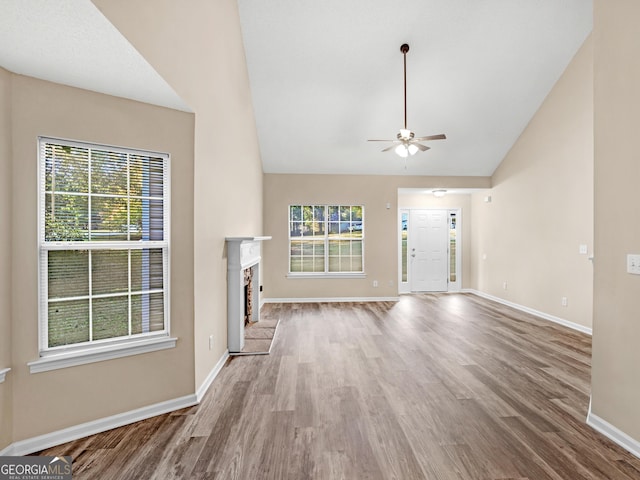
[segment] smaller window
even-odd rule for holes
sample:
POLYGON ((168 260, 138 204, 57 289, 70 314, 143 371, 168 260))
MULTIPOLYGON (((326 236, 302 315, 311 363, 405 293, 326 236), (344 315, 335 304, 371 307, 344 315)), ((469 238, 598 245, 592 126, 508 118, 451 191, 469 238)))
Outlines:
POLYGON ((408 283, 408 254, 407 250, 408 244, 408 230, 409 212, 401 212, 401 254, 402 276, 401 283, 408 283))
POLYGON ((289 209, 289 272, 293 274, 331 274, 364 273, 364 256, 363 252, 364 232, 364 207, 360 205, 291 205, 289 209))
POLYGON ((457 280, 457 243, 458 239, 457 224, 457 212, 449 212, 449 250, 450 254, 449 263, 449 281, 454 284, 457 280))

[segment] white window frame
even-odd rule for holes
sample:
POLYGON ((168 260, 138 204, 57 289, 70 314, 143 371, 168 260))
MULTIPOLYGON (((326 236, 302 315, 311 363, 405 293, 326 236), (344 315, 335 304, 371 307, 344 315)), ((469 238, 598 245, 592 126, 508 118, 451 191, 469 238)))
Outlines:
POLYGON ((365 267, 365 248, 366 210, 364 204, 346 203, 293 203, 287 206, 288 251, 287 278, 318 278, 329 279, 362 278, 366 278, 365 267), (329 272, 329 238, 328 225, 330 222, 328 218, 328 211, 329 207, 341 207, 339 206, 360 207, 362 210, 362 237, 360 238, 362 251, 362 272, 329 272), (310 240, 314 239, 317 240, 323 239, 324 243, 324 272, 291 272, 291 245, 292 239, 297 239, 300 237, 291 237, 291 206, 303 206, 321 207, 325 208, 324 229, 325 233, 323 237, 303 237, 310 240))
MULTIPOLYGON (((170 238, 170 155, 166 153, 156 152, 47 137, 38 137, 38 241, 39 273, 38 277, 39 307, 38 335, 39 359, 28 363, 31 373, 46 371, 175 347, 177 339, 170 336, 170 258, 169 254, 170 238), (83 148, 103 150, 130 155, 150 156, 163 159, 163 232, 164 240, 92 241, 45 241, 45 160, 43 153, 45 144, 52 144, 83 148), (92 340, 82 343, 52 347, 48 347, 48 252, 58 250, 138 250, 152 248, 163 249, 163 308, 164 330, 160 331, 118 337, 99 340, 92 340)), ((88 298, 99 298, 103 296, 95 296, 90 290, 88 298)), ((127 296, 132 293, 128 289, 127 296)))

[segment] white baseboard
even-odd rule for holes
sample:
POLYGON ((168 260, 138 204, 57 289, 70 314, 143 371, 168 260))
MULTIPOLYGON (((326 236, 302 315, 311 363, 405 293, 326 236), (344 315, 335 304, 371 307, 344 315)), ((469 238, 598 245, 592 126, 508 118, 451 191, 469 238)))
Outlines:
POLYGON ((510 307, 523 312, 531 314, 538 317, 564 326, 580 332, 592 335, 592 329, 588 327, 539 311, 531 308, 508 301, 483 292, 472 289, 463 289, 460 293, 471 293, 475 295, 510 307))
POLYGON ((229 357, 229 352, 225 351, 196 393, 130 411, 74 426, 39 436, 16 442, 0 451, 0 456, 18 456, 25 455, 49 448, 78 439, 150 418, 159 415, 172 412, 177 410, 199 404, 203 397, 229 357))
POLYGON ((226 362, 229 357, 229 352, 230 351, 226 350, 200 386, 197 390, 196 395, 198 404, 202 399, 206 393, 210 386, 221 370, 224 366, 226 362))
POLYGON ((325 303, 348 302, 399 302, 399 297, 395 297, 329 297, 307 298, 269 298, 264 300, 264 303, 325 303))
POLYGON ((608 438, 618 445, 625 449, 635 456, 640 458, 640 442, 636 440, 601 418, 591 412, 591 401, 590 403, 586 423, 594 429, 608 438))
POLYGON ((166 413, 196 405, 198 401, 195 394, 185 396, 134 410, 88 422, 39 436, 16 442, 1 451, 0 455, 17 456, 25 455, 85 437, 166 413))

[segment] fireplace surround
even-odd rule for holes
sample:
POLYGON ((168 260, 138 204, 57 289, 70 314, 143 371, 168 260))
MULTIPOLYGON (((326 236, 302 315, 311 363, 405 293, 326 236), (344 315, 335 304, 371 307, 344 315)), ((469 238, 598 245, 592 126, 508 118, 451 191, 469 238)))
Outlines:
POLYGON ((241 352, 244 346, 245 306, 245 270, 251 269, 252 283, 252 311, 248 322, 259 322, 260 300, 260 287, 259 289, 261 250, 261 242, 273 238, 269 236, 259 236, 257 237, 227 237, 227 296, 228 300, 227 311, 227 318, 228 328, 227 335, 228 349, 230 353, 241 352))

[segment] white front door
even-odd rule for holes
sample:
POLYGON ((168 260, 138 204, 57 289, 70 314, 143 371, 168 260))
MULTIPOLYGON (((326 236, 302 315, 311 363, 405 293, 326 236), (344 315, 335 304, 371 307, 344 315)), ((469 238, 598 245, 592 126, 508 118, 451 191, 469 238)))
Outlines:
POLYGON ((448 210, 411 210, 410 221, 410 239, 409 243, 411 268, 411 290, 415 292, 442 292, 448 289, 448 210))

